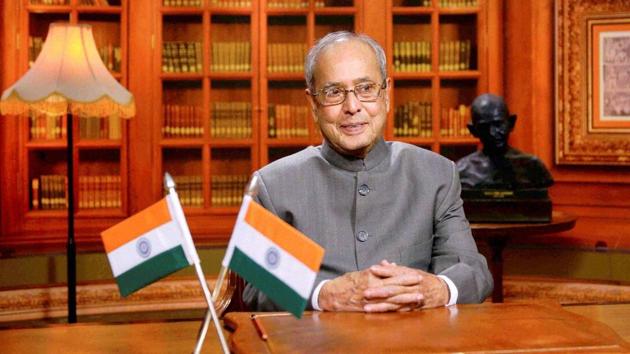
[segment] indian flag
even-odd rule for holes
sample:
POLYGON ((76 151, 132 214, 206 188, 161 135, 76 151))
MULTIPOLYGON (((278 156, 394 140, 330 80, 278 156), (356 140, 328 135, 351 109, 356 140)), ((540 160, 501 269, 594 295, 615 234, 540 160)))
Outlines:
POLYGON ((116 279, 121 295, 126 296, 176 271, 199 261, 179 200, 176 193, 171 193, 163 199, 140 212, 102 232, 101 235, 113 274, 116 279))
POLYGON ((245 196, 222 265, 233 270, 250 283, 269 297, 272 301, 300 319, 305 308, 324 254, 324 249, 306 236, 290 225, 252 200, 251 196, 245 196))

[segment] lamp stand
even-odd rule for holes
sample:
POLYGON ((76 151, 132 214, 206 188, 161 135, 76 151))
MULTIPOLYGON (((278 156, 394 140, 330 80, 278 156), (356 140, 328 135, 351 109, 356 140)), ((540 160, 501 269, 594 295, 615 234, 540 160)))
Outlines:
POLYGON ((67 197, 68 213, 67 220, 68 224, 67 237, 67 267, 68 319, 68 323, 77 323, 76 283, 76 247, 74 235, 74 219, 75 215, 74 200, 74 179, 73 162, 74 158, 73 149, 73 122, 71 114, 67 114, 67 128, 66 132, 67 138, 67 197))

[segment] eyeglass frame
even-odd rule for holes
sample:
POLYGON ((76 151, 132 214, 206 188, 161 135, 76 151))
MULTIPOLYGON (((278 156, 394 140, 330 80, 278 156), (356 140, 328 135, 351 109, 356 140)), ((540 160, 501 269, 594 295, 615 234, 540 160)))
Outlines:
MULTIPOLYGON (((328 107, 343 104, 346 100, 348 96, 348 93, 352 92, 355 96, 360 102, 376 102, 380 96, 382 91, 387 88, 387 79, 384 79, 381 85, 377 86, 379 87, 377 94, 373 100, 363 100, 357 95, 355 91, 356 87, 362 84, 368 83, 378 84, 375 82, 368 80, 362 82, 355 85, 350 89, 346 89, 342 87, 338 87, 344 92, 344 98, 340 102, 332 104, 327 104, 320 102, 316 97, 315 101, 319 104, 323 106, 328 107)), ((329 87, 324 87, 310 94, 313 98, 314 97, 320 96, 324 90, 329 87)))

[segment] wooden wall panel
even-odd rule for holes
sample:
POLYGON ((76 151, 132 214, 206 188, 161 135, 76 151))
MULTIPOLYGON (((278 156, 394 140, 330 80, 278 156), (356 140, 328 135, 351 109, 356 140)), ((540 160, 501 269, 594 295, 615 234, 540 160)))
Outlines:
MULTIPOLYGON (((16 164, 8 164, 4 162, 19 157, 16 153, 19 143, 19 136, 13 133, 17 130, 19 120, 12 116, 0 116, 0 159, 2 168, 0 170, 0 194, 7 197, 0 198, 0 217, 4 220, 21 220, 21 214, 18 203, 8 203, 7 200, 21 200, 18 196, 16 186, 19 174, 16 164)), ((17 30, 18 24, 16 20, 5 20, 19 18, 19 7, 17 3, 10 3, 3 1, 0 9, 2 18, 0 22, 0 61, 2 65, 0 72, 0 93, 14 83, 18 78, 18 66, 16 53, 19 34, 17 30)), ((5 234, 13 231, 11 223, 3 222, 0 234, 5 234)))
POLYGON ((151 193, 146 190, 155 185, 152 179, 153 172, 151 168, 147 166, 146 161, 153 161, 151 140, 153 109, 161 107, 159 103, 154 102, 155 98, 153 91, 154 84, 153 63, 152 59, 156 52, 156 45, 154 16, 150 15, 155 11, 152 7, 159 7, 156 2, 148 0, 130 0, 129 5, 129 23, 129 69, 129 89, 134 95, 137 110, 136 116, 132 118, 129 124, 130 191, 145 190, 138 193, 130 193, 130 207, 128 211, 129 215, 134 214, 152 204, 154 200, 151 193))
POLYGON ((574 243, 593 248, 597 241, 603 241, 609 248, 630 249, 630 168, 585 166, 554 166, 554 0, 531 1, 507 0, 505 4, 505 94, 510 110, 519 116, 511 142, 515 147, 539 156, 550 169, 557 183, 551 189, 551 196, 554 204, 554 208, 570 212, 578 216, 578 221, 575 229, 560 235, 559 239, 569 240, 574 243))

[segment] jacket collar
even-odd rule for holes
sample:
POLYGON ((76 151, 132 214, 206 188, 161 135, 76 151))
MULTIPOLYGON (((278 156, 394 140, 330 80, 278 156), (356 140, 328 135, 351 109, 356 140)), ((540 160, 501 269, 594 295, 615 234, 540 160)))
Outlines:
POLYGON ((380 164, 389 154, 389 148, 381 136, 376 140, 376 143, 365 158, 358 158, 341 154, 332 148, 325 138, 322 147, 322 155, 328 162, 337 167, 348 171, 357 172, 370 170, 380 164))

